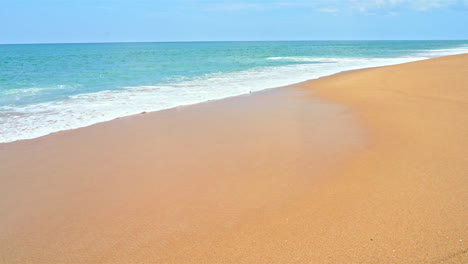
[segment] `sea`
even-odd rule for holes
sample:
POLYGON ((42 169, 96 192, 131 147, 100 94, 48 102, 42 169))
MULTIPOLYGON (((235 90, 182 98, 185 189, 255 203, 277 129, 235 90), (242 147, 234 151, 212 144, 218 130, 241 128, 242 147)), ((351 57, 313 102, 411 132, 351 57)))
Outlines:
POLYGON ((255 92, 265 89, 284 86, 341 72, 363 68, 397 64, 442 56, 468 52, 468 41, 272 41, 268 42, 187 42, 131 43, 47 44, 16 44, 0 45, 0 142, 9 142, 43 136, 54 132, 88 126, 97 123, 135 114, 166 109, 255 92))

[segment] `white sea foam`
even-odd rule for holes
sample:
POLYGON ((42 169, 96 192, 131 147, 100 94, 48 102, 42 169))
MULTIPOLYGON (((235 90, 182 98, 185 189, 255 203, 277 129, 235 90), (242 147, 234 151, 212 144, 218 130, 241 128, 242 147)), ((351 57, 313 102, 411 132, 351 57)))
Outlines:
POLYGON ((425 51, 418 53, 415 54, 415 56, 421 57, 432 58, 436 57, 452 55, 459 54, 468 53, 468 45, 464 45, 456 48, 446 49, 437 49, 425 51))
MULTIPOLYGON (((296 62, 307 62, 328 63, 342 63, 363 62, 380 61, 383 59, 395 59, 393 58, 333 58, 311 57, 299 57, 293 56, 291 57, 269 57, 266 59, 271 60, 285 61, 296 62)), ((412 58, 415 60, 420 59, 425 59, 420 56, 412 58)), ((410 57, 406 57, 405 59, 411 59, 410 57)))
POLYGON ((112 90, 71 96, 65 100, 14 107, 0 107, 0 142, 9 142, 17 140, 34 138, 58 131, 82 127, 128 115, 165 109, 244 94, 269 88, 278 87, 333 74, 343 71, 402 63, 419 60, 431 57, 468 52, 468 46, 457 49, 445 50, 438 50, 420 54, 414 57, 400 58, 318 58, 296 57, 273 57, 268 59, 277 60, 332 62, 330 63, 312 63, 273 67, 265 67, 239 72, 211 74, 188 80, 157 86, 141 86, 123 87, 119 90, 112 90))
POLYGON ((43 87, 32 87, 21 89, 15 89, 7 90, 3 92, 2 93, 6 95, 32 95, 40 93, 46 91, 59 90, 63 90, 72 86, 68 85, 55 85, 57 86, 43 87))

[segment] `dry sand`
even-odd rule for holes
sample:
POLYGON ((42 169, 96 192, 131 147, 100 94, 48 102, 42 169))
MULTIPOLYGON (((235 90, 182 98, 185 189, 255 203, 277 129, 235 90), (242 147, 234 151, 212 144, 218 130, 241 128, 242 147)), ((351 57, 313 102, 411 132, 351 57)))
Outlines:
POLYGON ((294 263, 468 263, 468 59, 468 55, 458 55, 407 64, 349 72, 284 88, 279 88, 244 96, 119 119, 85 128, 57 133, 41 138, 0 145, 0 263, 294 263))

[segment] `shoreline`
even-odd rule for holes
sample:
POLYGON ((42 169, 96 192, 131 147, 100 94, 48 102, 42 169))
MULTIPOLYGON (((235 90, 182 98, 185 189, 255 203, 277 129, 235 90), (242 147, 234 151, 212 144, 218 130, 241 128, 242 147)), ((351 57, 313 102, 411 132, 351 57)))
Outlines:
MULTIPOLYGON (((139 113, 117 117, 109 120, 104 121, 100 121, 92 124, 79 127, 55 131, 47 134, 36 137, 19 139, 11 141, 0 142, 0 146, 3 144, 7 144, 24 141, 33 140, 53 135, 55 134, 66 133, 70 131, 91 127, 102 123, 111 122, 124 118, 130 118, 144 114, 149 114, 157 112, 166 111, 175 111, 180 108, 195 106, 201 104, 213 102, 222 100, 226 100, 237 97, 247 96, 261 92, 268 91, 274 89, 282 89, 302 85, 302 84, 316 80, 350 72, 376 68, 386 67, 396 65, 400 65, 419 61, 423 61, 446 56, 438 56, 436 57, 432 57, 420 59, 413 61, 387 65, 367 67, 355 69, 341 71, 330 75, 326 75, 319 77, 311 79, 282 86, 272 87, 237 95, 229 96, 221 98, 198 102, 191 104, 180 105, 164 109, 157 110, 153 111, 143 111, 139 113)), ((463 55, 461 54, 456 54, 452 55, 446 55, 451 56, 463 55)))
POLYGON ((8 213, 0 222, 0 247, 5 263, 118 263, 147 262, 168 263, 383 263, 461 263, 468 260, 466 223, 468 145, 467 86, 468 53, 396 65, 349 71, 285 87, 267 89, 250 94, 122 118, 35 139, 0 144, 1 197, 0 209, 8 213))

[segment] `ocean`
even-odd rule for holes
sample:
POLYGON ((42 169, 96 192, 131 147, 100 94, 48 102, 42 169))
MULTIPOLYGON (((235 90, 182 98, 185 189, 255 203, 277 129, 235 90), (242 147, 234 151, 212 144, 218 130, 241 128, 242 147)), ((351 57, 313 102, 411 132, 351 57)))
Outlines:
POLYGON ((468 41, 295 41, 287 42, 277 41, 273 42, 210 42, 59 44, 0 45, 0 142, 7 142, 38 137, 62 130, 72 129, 143 112, 155 111, 248 93, 274 87, 278 87, 354 69, 396 64, 441 56, 468 52, 468 41))

